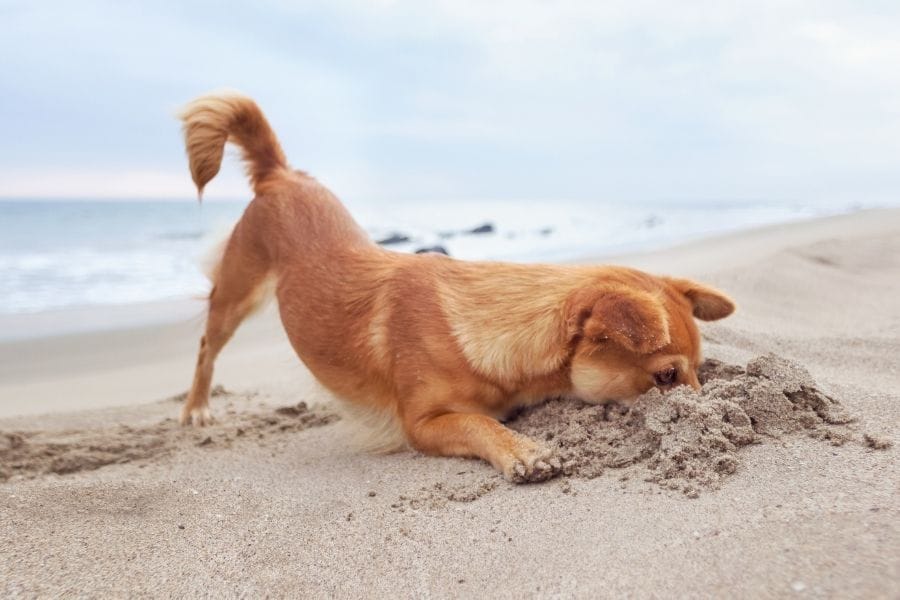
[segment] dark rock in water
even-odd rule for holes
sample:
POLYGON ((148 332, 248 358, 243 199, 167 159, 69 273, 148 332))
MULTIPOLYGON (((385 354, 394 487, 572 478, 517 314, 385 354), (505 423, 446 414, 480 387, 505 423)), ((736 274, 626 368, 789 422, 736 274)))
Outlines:
POLYGON ((397 233, 393 233, 386 238, 376 241, 380 245, 389 245, 402 243, 409 242, 410 238, 403 234, 397 233))
POLYGON ((551 227, 547 227, 539 230, 539 234, 545 236, 547 236, 553 233, 554 229, 551 227))
POLYGON ((474 234, 478 234, 495 233, 495 226, 491 223, 486 223, 468 231, 465 233, 474 234))
POLYGON ((663 219, 656 215, 652 215, 646 218, 644 222, 644 226, 648 228, 653 228, 663 223, 663 219))
POLYGON ((445 255, 449 256, 449 252, 444 247, 439 245, 433 246, 420 248, 414 251, 417 254, 432 253, 436 253, 445 255))

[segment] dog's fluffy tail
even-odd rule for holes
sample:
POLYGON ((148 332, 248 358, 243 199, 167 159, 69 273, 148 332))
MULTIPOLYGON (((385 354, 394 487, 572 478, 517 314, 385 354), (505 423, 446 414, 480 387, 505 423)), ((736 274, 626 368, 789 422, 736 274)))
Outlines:
POLYGON ((234 92, 205 95, 191 102, 182 111, 179 116, 182 121, 186 147, 192 177, 201 198, 205 186, 219 171, 226 141, 231 141, 241 148, 246 167, 254 192, 259 193, 259 185, 273 173, 287 169, 287 162, 283 151, 274 133, 262 112, 253 100, 234 92))

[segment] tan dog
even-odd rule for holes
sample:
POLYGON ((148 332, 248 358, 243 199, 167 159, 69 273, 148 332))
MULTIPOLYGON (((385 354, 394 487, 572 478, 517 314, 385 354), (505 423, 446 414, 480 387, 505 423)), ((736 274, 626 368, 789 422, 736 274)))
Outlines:
POLYGON ((481 457, 513 481, 538 481, 554 475, 560 464, 544 446, 513 432, 497 421, 515 408, 555 396, 573 396, 589 402, 628 401, 655 386, 665 390, 683 384, 699 387, 696 371, 701 358, 699 333, 693 318, 716 321, 734 312, 733 302, 717 291, 692 281, 658 277, 627 268, 603 266, 522 265, 487 262, 464 262, 437 255, 407 255, 384 250, 372 242, 333 194, 307 174, 290 169, 273 131, 254 101, 234 94, 202 97, 187 106, 182 116, 191 173, 199 191, 218 173, 226 140, 240 146, 256 196, 234 229, 214 274, 205 334, 202 339, 194 379, 180 421, 202 425, 210 420, 208 399, 214 359, 236 329, 274 284, 282 322, 299 357, 323 385, 350 404, 381 413, 398 425, 409 445, 432 455, 481 457))

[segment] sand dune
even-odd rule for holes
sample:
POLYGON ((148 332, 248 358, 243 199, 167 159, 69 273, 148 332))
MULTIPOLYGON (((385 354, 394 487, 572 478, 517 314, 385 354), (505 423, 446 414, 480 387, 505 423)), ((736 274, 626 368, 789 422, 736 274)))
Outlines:
POLYGON ((741 306, 735 317, 702 327, 708 356, 741 369, 711 365, 704 396, 646 397, 631 411, 550 402, 521 416, 511 425, 568 450, 567 475, 543 484, 514 487, 478 461, 427 458, 411 452, 382 456, 359 454, 347 445, 337 408, 293 357, 271 309, 247 324, 219 362, 214 427, 198 431, 176 427, 177 395, 189 382, 199 327, 197 321, 2 343, 0 352, 0 595, 294 596, 697 597, 726 596, 896 597, 900 575, 900 470, 896 455, 900 433, 900 210, 882 210, 741 233, 618 261, 650 270, 701 277, 730 292, 741 306))

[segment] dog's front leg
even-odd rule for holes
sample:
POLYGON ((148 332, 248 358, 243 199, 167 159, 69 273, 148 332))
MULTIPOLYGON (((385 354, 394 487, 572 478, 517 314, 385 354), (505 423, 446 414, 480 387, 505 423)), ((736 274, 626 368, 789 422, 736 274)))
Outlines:
POLYGON ((519 483, 543 481, 557 475, 562 466, 551 450, 505 427, 495 419, 483 414, 471 413, 447 413, 435 416, 412 418, 404 423, 407 436, 413 446, 428 455, 479 457, 489 462, 511 482, 519 483))

